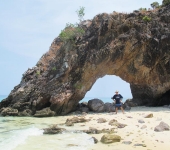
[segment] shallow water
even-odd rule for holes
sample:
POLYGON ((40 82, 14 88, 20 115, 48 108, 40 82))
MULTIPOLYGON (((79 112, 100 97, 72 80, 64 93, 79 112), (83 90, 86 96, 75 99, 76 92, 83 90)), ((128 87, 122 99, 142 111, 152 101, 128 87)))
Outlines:
MULTIPOLYGON (((55 149, 64 150, 88 150, 94 143, 94 142, 90 135, 83 133, 74 133, 74 130, 78 130, 80 128, 76 125, 72 127, 60 126, 70 131, 62 134, 50 135, 43 135, 43 128, 46 128, 50 126, 48 125, 56 124, 65 123, 67 116, 60 116, 56 117, 38 118, 30 117, 0 117, 0 149, 9 150, 31 150, 29 149, 35 150, 39 149, 44 150, 57 150, 55 149)), ((113 101, 109 98, 98 98, 100 99, 104 102, 111 102, 113 101)), ((79 102, 86 101, 87 101, 94 98, 85 98, 79 102)), ((6 96, 0 96, 0 101, 4 98, 6 98, 6 96)))
MULTIPOLYGON (((87 97, 83 98, 80 102, 80 103, 83 102, 87 102, 92 99, 96 99, 95 98, 102 100, 105 104, 107 102, 111 103, 114 101, 110 98, 112 97, 87 97)), ((123 102, 124 102, 128 99, 132 99, 130 98, 128 98, 124 97, 122 101, 123 102)))
POLYGON ((63 150, 78 150, 78 149, 82 150, 86 150, 90 148, 90 146, 94 144, 94 142, 92 138, 88 134, 82 133, 76 133, 72 132, 77 128, 75 127, 68 127, 62 126, 62 127, 71 130, 68 132, 66 132, 62 134, 50 135, 43 135, 43 128, 46 128, 53 124, 64 123, 66 118, 64 120, 62 116, 58 117, 41 118, 27 117, 0 117, 0 149, 9 150, 28 150, 33 149, 38 150, 36 149, 47 150, 54 150, 58 149, 63 150))

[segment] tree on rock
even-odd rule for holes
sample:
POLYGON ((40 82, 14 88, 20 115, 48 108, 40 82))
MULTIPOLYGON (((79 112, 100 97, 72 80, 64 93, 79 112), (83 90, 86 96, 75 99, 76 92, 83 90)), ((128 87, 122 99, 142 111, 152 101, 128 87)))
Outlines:
POLYGON ((159 8, 159 3, 157 2, 153 2, 151 5, 152 8, 154 9, 159 8))
MULTIPOLYGON (((71 24, 73 23, 67 23, 65 29, 61 31, 61 33, 59 35, 60 39, 65 42, 68 41, 75 41, 73 40, 77 37, 81 37, 85 32, 83 28, 79 25, 79 23, 71 24)), ((84 19, 83 18, 85 14, 84 12, 85 8, 86 7, 80 7, 80 9, 76 11, 76 12, 78 16, 79 20, 80 24, 84 19)))
POLYGON ((165 6, 170 4, 170 0, 163 0, 162 5, 165 6))

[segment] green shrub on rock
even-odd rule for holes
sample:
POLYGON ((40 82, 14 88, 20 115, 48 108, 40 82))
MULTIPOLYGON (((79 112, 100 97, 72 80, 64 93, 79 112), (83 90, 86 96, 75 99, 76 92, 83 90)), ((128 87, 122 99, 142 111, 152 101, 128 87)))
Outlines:
POLYGON ((151 21, 151 18, 147 16, 145 16, 141 19, 143 19, 143 21, 147 22, 151 21))
POLYGON ((147 8, 139 8, 139 11, 147 11, 147 8))
POLYGON ((159 3, 157 2, 153 2, 151 5, 152 8, 154 9, 159 8, 159 3))
MULTIPOLYGON (((85 32, 83 28, 77 23, 76 24, 68 23, 67 22, 65 29, 61 31, 61 33, 59 35, 60 39, 65 42, 66 41, 71 40, 69 41, 73 41, 76 37, 78 37, 82 36, 85 32)), ((85 8, 84 7, 80 7, 80 9, 76 11, 79 18, 80 23, 82 20, 83 22, 83 16, 85 15, 84 10, 85 8)))
POLYGON ((169 5, 170 4, 170 0, 163 0, 162 3, 163 6, 169 5))

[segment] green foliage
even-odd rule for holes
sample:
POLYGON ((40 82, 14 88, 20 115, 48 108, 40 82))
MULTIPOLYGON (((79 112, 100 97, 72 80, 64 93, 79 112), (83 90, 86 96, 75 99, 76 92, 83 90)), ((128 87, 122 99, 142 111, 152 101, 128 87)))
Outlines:
POLYGON ((159 8, 159 3, 157 2, 153 2, 151 5, 151 6, 153 9, 158 8, 159 8))
POLYGON ((139 8, 140 11, 147 11, 147 8, 139 8))
POLYGON ((85 14, 84 12, 85 8, 86 7, 80 7, 80 9, 76 11, 77 15, 78 15, 79 19, 80 22, 84 20, 83 18, 85 14))
POLYGON ((56 71, 56 67, 53 67, 52 70, 55 71, 56 71))
POLYGON ((40 75, 40 71, 38 71, 37 70, 36 75, 40 75))
POLYGON ((170 4, 170 0, 163 0, 162 5, 165 6, 169 4, 170 4))
POLYGON ((74 87, 77 89, 81 89, 82 88, 82 84, 78 83, 79 84, 75 84, 74 87))
POLYGON ((151 21, 151 18, 147 16, 145 16, 141 19, 143 19, 143 21, 147 22, 151 21))
POLYGON ((75 37, 74 31, 73 30, 74 28, 70 26, 71 27, 65 26, 67 27, 63 30, 61 32, 59 36, 62 41, 73 40, 75 37))
MULTIPOLYGON (((60 39, 65 42, 66 41, 71 40, 69 41, 74 41, 74 39, 78 36, 82 36, 85 32, 83 28, 80 28, 82 27, 77 24, 79 23, 74 24, 70 23, 67 23, 65 29, 61 31, 61 33, 59 35, 60 39)), ((80 23, 82 20, 83 22, 83 16, 85 15, 84 11, 85 9, 84 7, 80 7, 80 9, 76 11, 79 18, 80 23)))
POLYGON ((61 31, 60 35, 58 36, 62 39, 60 40, 67 41, 69 40, 72 41, 76 38, 74 37, 81 36, 86 32, 80 27, 72 24, 67 24, 65 29, 61 31))

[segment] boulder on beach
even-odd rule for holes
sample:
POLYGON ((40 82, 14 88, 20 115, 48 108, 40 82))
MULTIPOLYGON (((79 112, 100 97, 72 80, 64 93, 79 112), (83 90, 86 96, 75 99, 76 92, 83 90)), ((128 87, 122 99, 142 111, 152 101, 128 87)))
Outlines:
POLYGON ((44 130, 43 134, 60 134, 64 131, 66 131, 66 129, 62 128, 60 128, 56 125, 54 125, 48 128, 44 128, 43 130, 44 130))
POLYGON ((111 143, 120 142, 121 138, 119 135, 107 134, 106 134, 102 136, 101 141, 102 143, 107 144, 111 143))
POLYGON ((108 121, 104 118, 100 118, 98 119, 97 120, 98 123, 104 123, 108 121))
POLYGON ((137 106, 137 102, 136 104, 132 99, 127 99, 124 104, 125 105, 129 107, 136 107, 137 106))
POLYGON ((103 101, 99 99, 91 99, 93 100, 89 100, 88 103, 88 107, 91 111, 98 112, 104 112, 105 110, 105 106, 103 101))
POLYGON ((162 122, 164 121, 160 122, 160 124, 154 128, 154 131, 159 132, 165 131, 169 131, 170 130, 170 126, 164 122, 162 122))
POLYGON ((89 121, 90 120, 83 118, 85 117, 74 117, 70 119, 67 119, 65 123, 66 124, 68 124, 66 125, 73 123, 81 123, 89 121))
POLYGON ((145 114, 144 118, 152 118, 153 116, 153 114, 151 113, 146 115, 145 114))
POLYGON ((95 144, 98 143, 98 140, 94 137, 91 138, 93 139, 95 144))
POLYGON ((34 117, 50 117, 55 115, 55 112, 53 111, 48 107, 49 108, 45 108, 41 110, 37 111, 36 112, 34 115, 34 117))
POLYGON ((2 108, 0 111, 1 113, 0 114, 3 116, 18 116, 18 110, 16 109, 14 109, 10 107, 5 107, 7 108, 2 108))
POLYGON ((87 130, 83 130, 84 133, 91 134, 98 134, 102 133, 102 131, 97 129, 93 127, 89 127, 89 129, 87 130))
POLYGON ((105 111, 108 112, 115 112, 115 105, 112 103, 106 102, 108 103, 103 104, 105 105, 105 111))

